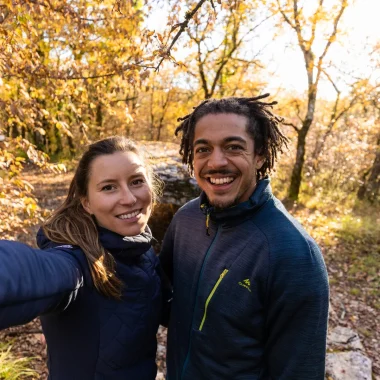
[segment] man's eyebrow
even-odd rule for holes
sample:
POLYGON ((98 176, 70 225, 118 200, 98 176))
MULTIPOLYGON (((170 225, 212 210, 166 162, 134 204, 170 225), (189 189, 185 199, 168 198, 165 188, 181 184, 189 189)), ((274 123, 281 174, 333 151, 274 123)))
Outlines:
MULTIPOLYGON (((227 143, 231 142, 236 141, 246 144, 247 144, 247 141, 243 138, 239 136, 229 136, 223 140, 223 143, 227 143)), ((197 139, 193 144, 194 148, 197 145, 203 144, 207 145, 209 142, 208 140, 204 139, 197 139)))
POLYGON ((201 144, 208 144, 208 140, 204 139, 200 139, 196 140, 193 144, 193 146, 195 146, 201 144))
POLYGON ((225 138, 223 141, 226 143, 236 141, 238 141, 246 144, 248 142, 245 139, 239 136, 232 136, 225 138))

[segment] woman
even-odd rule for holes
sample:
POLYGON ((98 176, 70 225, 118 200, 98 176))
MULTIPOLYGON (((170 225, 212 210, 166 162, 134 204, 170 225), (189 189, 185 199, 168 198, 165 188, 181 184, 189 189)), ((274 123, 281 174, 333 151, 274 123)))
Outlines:
POLYGON ((147 224, 155 198, 157 183, 142 154, 132 141, 121 137, 111 137, 90 145, 82 157, 70 186, 66 200, 44 224, 38 234, 37 239, 40 249, 33 249, 18 242, 0 241, 0 329, 19 324, 27 323, 37 316, 41 317, 42 326, 47 342, 50 379, 59 380, 153 380, 156 375, 156 334, 162 310, 161 282, 158 273, 158 261, 151 246, 152 236, 147 224))

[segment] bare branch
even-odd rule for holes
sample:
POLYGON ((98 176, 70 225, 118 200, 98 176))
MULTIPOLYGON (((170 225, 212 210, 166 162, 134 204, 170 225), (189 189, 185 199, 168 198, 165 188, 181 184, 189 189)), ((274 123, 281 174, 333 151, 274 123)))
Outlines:
POLYGON ((314 15, 312 22, 311 30, 312 30, 310 39, 308 42, 308 43, 310 50, 312 46, 315 39, 315 35, 317 22, 319 18, 319 15, 322 9, 324 0, 319 0, 319 4, 317 9, 314 15))
POLYGON ((300 20, 300 14, 298 10, 298 0, 293 0, 294 19, 295 25, 295 30, 297 34, 297 38, 298 38, 301 49, 304 51, 308 50, 304 38, 303 40, 302 31, 300 20))
POLYGON ((323 69, 322 70, 323 74, 324 74, 333 86, 337 93, 340 94, 341 92, 337 87, 336 85, 328 73, 323 69))
POLYGON ((327 53, 329 48, 334 40, 337 34, 339 21, 343 14, 343 13, 347 6, 347 0, 341 0, 341 7, 334 21, 334 27, 332 32, 327 42, 324 50, 320 57, 319 56, 317 67, 317 73, 315 83, 317 84, 319 80, 322 69, 322 64, 323 60, 327 53))
POLYGON ((185 17, 185 21, 184 21, 176 26, 180 28, 175 36, 172 41, 166 52, 165 56, 161 58, 160 62, 158 64, 155 69, 155 71, 158 71, 164 59, 170 56, 170 52, 175 43, 187 27, 189 22, 200 8, 206 0, 200 0, 198 3, 191 12, 188 12, 185 17))
POLYGON ((290 126, 298 133, 296 134, 300 133, 300 128, 299 128, 294 124, 290 122, 284 122, 281 124, 285 125, 290 126))
POLYGON ((295 23, 294 25, 286 14, 284 10, 281 7, 279 0, 277 0, 278 8, 284 19, 294 30, 296 28, 295 23))

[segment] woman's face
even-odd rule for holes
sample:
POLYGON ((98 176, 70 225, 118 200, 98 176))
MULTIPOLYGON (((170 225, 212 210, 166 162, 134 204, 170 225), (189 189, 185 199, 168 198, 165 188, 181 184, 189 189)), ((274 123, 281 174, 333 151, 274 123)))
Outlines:
POLYGON ((148 181, 147 172, 144 164, 140 157, 133 152, 119 152, 112 154, 99 156, 91 163, 87 193, 87 197, 82 200, 82 205, 86 211, 95 216, 97 223, 101 226, 123 236, 134 236, 144 231, 151 213, 152 207, 152 192, 151 185, 148 181))

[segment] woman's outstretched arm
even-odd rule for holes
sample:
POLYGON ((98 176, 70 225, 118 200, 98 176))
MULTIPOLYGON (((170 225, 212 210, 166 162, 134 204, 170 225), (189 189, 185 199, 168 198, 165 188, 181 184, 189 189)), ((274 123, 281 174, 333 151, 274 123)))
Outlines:
POLYGON ((69 253, 57 247, 44 251, 32 248, 24 244, 12 241, 0 240, 0 329, 29 322, 37 316, 55 309, 65 309, 75 298, 79 289, 83 284, 83 274, 78 261, 69 253))

